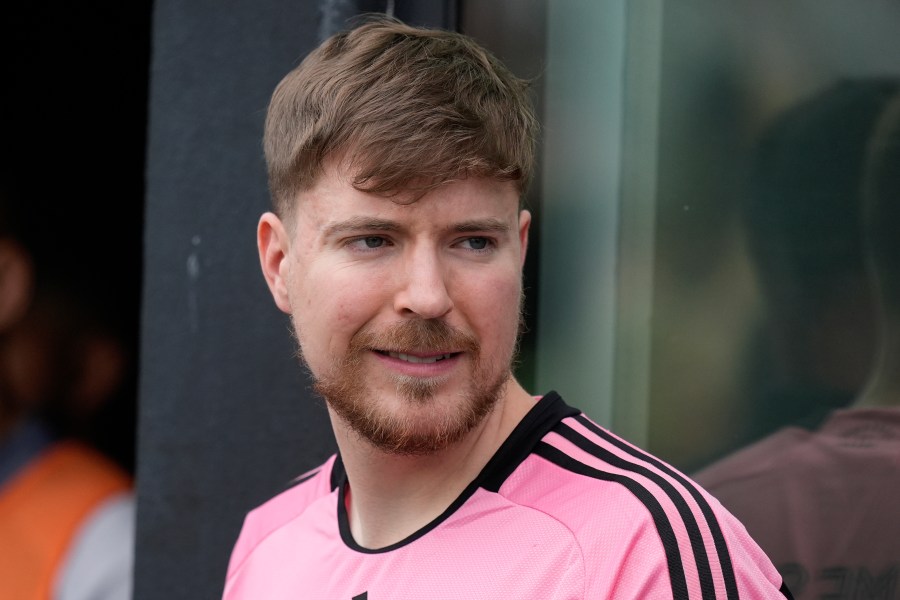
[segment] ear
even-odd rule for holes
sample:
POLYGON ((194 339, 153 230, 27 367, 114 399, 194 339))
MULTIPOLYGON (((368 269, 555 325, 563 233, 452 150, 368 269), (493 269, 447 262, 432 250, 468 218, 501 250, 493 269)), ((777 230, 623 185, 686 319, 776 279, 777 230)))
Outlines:
POLYGON ((521 264, 523 267, 526 258, 528 243, 528 237, 531 221, 531 213, 527 210, 521 210, 519 216, 519 234, 521 253, 521 264))
POLYGON ((33 270, 31 260, 23 248, 17 243, 8 239, 0 239, 0 331, 4 331, 14 325, 26 313, 31 301, 33 290, 33 270))
POLYGON ((290 240, 282 222, 274 213, 268 212, 261 216, 258 226, 257 235, 258 250, 262 271, 274 300, 279 309, 288 314, 292 313, 285 276, 288 265, 287 259, 290 248, 290 240))

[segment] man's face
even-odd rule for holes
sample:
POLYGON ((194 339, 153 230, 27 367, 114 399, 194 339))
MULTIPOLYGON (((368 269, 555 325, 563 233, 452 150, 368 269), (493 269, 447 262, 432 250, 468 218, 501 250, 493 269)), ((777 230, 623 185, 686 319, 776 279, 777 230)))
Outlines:
POLYGON ((268 213, 260 222, 259 236, 262 265, 279 308, 291 314, 301 352, 316 382, 316 387, 338 419, 382 450, 403 455, 436 452, 464 437, 492 410, 510 374, 520 319, 521 273, 531 215, 518 209, 518 193, 512 183, 473 178, 444 185, 414 203, 405 204, 355 190, 341 173, 329 169, 313 189, 300 195, 289 224, 268 213))

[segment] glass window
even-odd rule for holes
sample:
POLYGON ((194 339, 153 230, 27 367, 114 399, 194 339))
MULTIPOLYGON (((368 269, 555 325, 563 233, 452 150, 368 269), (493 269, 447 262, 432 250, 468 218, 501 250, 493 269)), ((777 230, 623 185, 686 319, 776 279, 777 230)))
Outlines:
MULTIPOLYGON (((712 2, 548 2, 504 0, 504 10, 526 15, 538 4, 546 20, 543 61, 524 74, 539 73, 544 127, 542 176, 539 182, 539 247, 533 372, 536 392, 554 388, 597 420, 695 476, 735 513, 777 564, 797 598, 896 598, 900 589, 900 439, 900 158, 899 154, 900 4, 825 0, 712 2)), ((492 34, 490 14, 462 11, 485 43, 509 44, 509 34, 492 34)))

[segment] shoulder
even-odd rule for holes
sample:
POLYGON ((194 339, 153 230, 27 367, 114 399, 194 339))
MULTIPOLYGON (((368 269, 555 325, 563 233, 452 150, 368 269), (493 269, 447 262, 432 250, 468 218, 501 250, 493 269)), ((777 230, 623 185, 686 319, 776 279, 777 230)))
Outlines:
POLYGON ((129 476, 108 458, 90 447, 79 442, 66 440, 55 443, 30 462, 24 471, 24 478, 39 482, 44 486, 52 486, 56 494, 61 497, 83 496, 93 498, 93 502, 87 502, 90 506, 108 496, 130 489, 131 483, 129 476))
POLYGON ((781 578, 740 524, 699 485, 668 464, 620 438, 580 414, 563 419, 538 442, 533 451, 498 491, 514 502, 527 505, 557 519, 572 531, 585 555, 588 581, 605 582, 615 579, 615 588, 594 591, 618 596, 641 595, 648 587, 666 589, 676 597, 692 597, 697 590, 716 590, 723 597, 750 590, 761 598, 778 596, 781 578))
POLYGON ((799 428, 789 427, 776 432, 744 448, 740 449, 695 473, 693 478, 707 489, 717 494, 734 486, 758 485, 762 480, 772 480, 784 467, 793 468, 793 460, 788 456, 795 456, 798 452, 802 453, 813 433, 799 428))
POLYGON ((133 533, 134 502, 128 475, 102 454, 77 442, 65 441, 53 443, 27 463, 5 484, 0 502, 0 516, 8 522, 29 523, 27 528, 9 528, 11 547, 30 549, 28 553, 5 556, 7 572, 14 572, 27 561, 29 567, 20 573, 54 573, 54 579, 45 583, 57 590, 60 599, 103 598, 129 598, 133 533))
POLYGON ((239 568, 249 554, 265 539, 271 534, 304 513, 310 505, 320 498, 331 494, 334 488, 334 472, 338 456, 334 455, 320 466, 293 479, 292 486, 248 513, 244 521, 240 535, 233 549, 228 569, 229 576, 239 568))

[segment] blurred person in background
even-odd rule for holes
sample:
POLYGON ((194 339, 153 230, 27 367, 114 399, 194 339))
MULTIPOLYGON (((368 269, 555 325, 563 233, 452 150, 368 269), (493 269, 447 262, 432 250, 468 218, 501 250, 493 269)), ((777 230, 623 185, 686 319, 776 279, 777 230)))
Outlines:
MULTIPOLYGON (((115 321, 117 297, 99 301, 95 297, 108 291, 93 285, 92 272, 103 268, 86 260, 73 243, 73 231, 89 236, 93 232, 77 219, 65 220, 32 195, 37 179, 22 177, 18 182, 5 167, 0 188, 0 600, 123 600, 130 598, 133 555, 134 500, 127 465, 121 465, 82 440, 115 438, 116 432, 97 435, 97 428, 133 426, 101 420, 130 373, 131 358, 115 321)), ((82 212, 90 212, 71 199, 55 197, 52 201, 82 212)))
POLYGON ((778 414, 791 425, 701 471, 695 477, 743 522, 779 569, 796 598, 895 598, 900 588, 900 515, 895 502, 900 493, 900 198, 900 89, 893 79, 843 81, 788 111, 771 128, 760 146, 747 213, 748 235, 770 315, 776 373, 759 409, 778 414))

